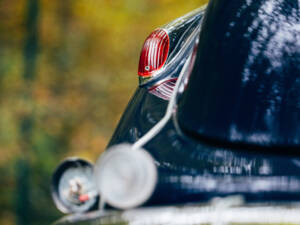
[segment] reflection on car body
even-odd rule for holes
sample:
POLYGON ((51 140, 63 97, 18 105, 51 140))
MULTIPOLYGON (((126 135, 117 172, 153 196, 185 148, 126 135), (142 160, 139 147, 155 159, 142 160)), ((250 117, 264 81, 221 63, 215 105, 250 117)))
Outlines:
MULTIPOLYGON (((212 0, 207 7, 198 9, 153 32, 146 40, 140 57, 139 74, 140 85, 126 109, 105 153, 99 158, 94 169, 94 179, 101 207, 107 205, 112 208, 127 209, 142 206, 159 206, 175 204, 200 203, 204 204, 215 198, 241 195, 244 204, 270 204, 274 206, 281 204, 292 204, 300 201, 300 122, 300 35, 299 26, 300 22, 299 1, 259 0, 236 1, 232 0, 222 1, 212 0)), ((54 193, 59 196, 59 192, 54 193)))

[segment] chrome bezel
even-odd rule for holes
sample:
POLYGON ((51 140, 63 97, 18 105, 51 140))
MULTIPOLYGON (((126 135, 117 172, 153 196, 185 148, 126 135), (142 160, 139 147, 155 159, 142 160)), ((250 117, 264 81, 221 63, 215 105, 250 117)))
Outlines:
POLYGON ((198 37, 201 29, 202 19, 205 12, 206 5, 199 8, 184 16, 177 19, 166 25, 161 27, 168 35, 175 30, 176 27, 180 25, 189 21, 193 21, 189 28, 183 33, 179 41, 175 45, 173 51, 169 53, 166 63, 163 67, 148 76, 139 76, 139 81, 140 87, 144 87, 149 88, 159 85, 170 79, 177 78, 184 64, 188 57, 192 54, 193 48, 198 37), (196 17, 200 17, 199 21, 196 17))
POLYGON ((64 200, 62 199, 61 194, 59 190, 59 186, 62 178, 67 171, 72 168, 85 168, 90 169, 92 174, 93 172, 93 164, 88 161, 80 158, 74 157, 72 157, 65 160, 61 163, 59 165, 54 172, 52 177, 51 192, 52 198, 58 210, 62 212, 67 214, 72 213, 81 213, 94 209, 98 202, 98 194, 97 194, 90 200, 89 201, 87 205, 83 205, 83 207, 70 207, 72 206, 66 204, 64 200))

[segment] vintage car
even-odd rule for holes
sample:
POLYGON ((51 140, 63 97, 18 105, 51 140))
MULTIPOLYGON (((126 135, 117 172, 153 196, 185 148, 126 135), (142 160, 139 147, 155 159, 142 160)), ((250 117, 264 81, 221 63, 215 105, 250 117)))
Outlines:
POLYGON ((127 107, 108 145, 106 152, 100 156, 94 166, 83 159, 71 158, 63 162, 54 173, 52 187, 54 200, 58 208, 65 213, 80 213, 64 219, 59 223, 73 223, 90 219, 118 221, 115 216, 134 219, 136 224, 144 224, 140 218, 158 219, 155 224, 196 224, 216 222, 240 223, 281 222, 300 222, 300 212, 297 205, 300 200, 300 0, 211 0, 209 4, 153 31, 146 40, 142 49, 138 69, 139 86, 127 107), (214 205, 237 205, 242 206, 218 214, 208 205, 220 198, 228 199, 214 205), (197 204, 176 209, 170 206, 188 204, 197 204), (142 212, 135 208, 153 207, 142 212), (99 209, 94 213, 84 213, 93 209, 99 209), (288 211, 287 205, 294 209, 288 211))

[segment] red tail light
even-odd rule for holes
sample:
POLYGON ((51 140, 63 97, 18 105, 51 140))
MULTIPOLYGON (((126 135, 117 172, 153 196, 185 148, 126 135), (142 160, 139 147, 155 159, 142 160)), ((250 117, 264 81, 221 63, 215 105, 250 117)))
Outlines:
POLYGON ((166 62, 169 50, 169 45, 170 43, 168 34, 162 29, 157 29, 149 35, 145 42, 141 52, 138 72, 139 76, 149 76, 155 71, 159 70, 164 64, 166 62))

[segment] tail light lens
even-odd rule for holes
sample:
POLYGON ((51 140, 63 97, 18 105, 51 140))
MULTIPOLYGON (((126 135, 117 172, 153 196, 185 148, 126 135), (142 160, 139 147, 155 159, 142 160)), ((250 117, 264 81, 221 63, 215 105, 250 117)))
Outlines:
POLYGON ((170 41, 167 32, 162 29, 157 29, 149 35, 145 42, 141 52, 138 72, 139 76, 143 77, 152 75, 155 71, 159 70, 165 63, 167 59, 169 50, 170 41))

